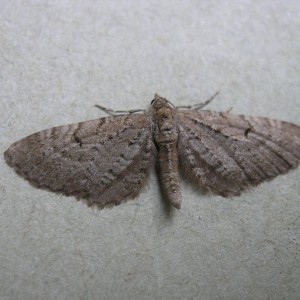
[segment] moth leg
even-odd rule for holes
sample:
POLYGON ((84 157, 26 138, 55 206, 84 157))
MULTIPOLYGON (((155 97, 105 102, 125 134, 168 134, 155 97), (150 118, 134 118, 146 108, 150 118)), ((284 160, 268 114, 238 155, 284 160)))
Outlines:
POLYGON ((226 109, 226 113, 230 113, 233 109, 233 107, 230 107, 227 111, 226 109))
POLYGON ((125 114, 130 114, 138 112, 145 112, 145 110, 139 109, 130 110, 126 111, 120 110, 114 110, 98 105, 96 105, 94 106, 102 110, 108 114, 110 115, 125 114))
POLYGON ((208 99, 205 102, 196 104, 195 105, 181 106, 175 107, 181 109, 183 108, 184 109, 189 109, 198 110, 204 107, 214 100, 214 98, 221 92, 219 91, 218 91, 214 94, 208 99))

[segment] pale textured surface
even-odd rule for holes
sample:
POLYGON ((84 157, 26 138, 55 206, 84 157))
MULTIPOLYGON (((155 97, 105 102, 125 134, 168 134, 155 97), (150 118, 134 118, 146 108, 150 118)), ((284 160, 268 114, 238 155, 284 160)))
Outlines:
MULTIPOLYGON (((222 93, 207 109, 225 111, 233 106, 233 113, 271 117, 299 124, 300 66, 299 5, 297 1, 265 1, 261 4, 250 1, 235 2, 231 1, 167 1, 162 4, 157 1, 127 1, 121 2, 103 1, 97 6, 95 1, 74 2, 70 1, 1 1, 1 58, 0 121, 1 153, 13 142, 36 131, 58 125, 68 124, 105 116, 92 106, 97 103, 116 109, 145 108, 155 91, 162 94, 177 105, 192 104, 208 98, 219 89, 222 93)), ((169 212, 162 203, 157 179, 151 174, 149 183, 137 199, 115 208, 98 211, 67 197, 35 189, 6 166, 1 155, 0 278, 0 299, 99 299, 99 295, 107 299, 193 299, 200 295, 204 299, 297 299, 300 293, 299 280, 300 276, 299 255, 300 173, 298 169, 275 179, 238 198, 227 199, 202 195, 188 184, 182 184, 183 204, 181 211, 169 212)))

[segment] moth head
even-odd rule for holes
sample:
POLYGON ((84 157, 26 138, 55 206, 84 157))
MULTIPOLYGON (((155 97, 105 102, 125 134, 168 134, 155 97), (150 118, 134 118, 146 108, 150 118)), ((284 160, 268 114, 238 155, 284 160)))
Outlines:
POLYGON ((164 98, 157 94, 155 94, 154 98, 151 102, 151 107, 155 110, 160 110, 158 109, 169 107, 167 108, 174 107, 173 104, 172 104, 165 98, 164 98))
POLYGON ((152 115, 153 120, 156 125, 156 133, 159 134, 163 131, 169 131, 173 128, 174 124, 174 117, 175 111, 176 109, 172 103, 171 103, 166 99, 162 97, 157 94, 155 94, 155 96, 151 103, 151 107, 150 111, 152 115))

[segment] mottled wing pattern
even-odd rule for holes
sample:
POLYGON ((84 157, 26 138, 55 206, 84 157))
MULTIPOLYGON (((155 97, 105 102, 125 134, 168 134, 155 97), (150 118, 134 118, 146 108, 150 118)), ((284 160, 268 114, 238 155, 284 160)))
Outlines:
POLYGON ((292 124, 266 118, 241 116, 225 113, 212 112, 204 111, 178 111, 178 117, 180 161, 186 176, 199 186, 204 187, 216 194, 226 196, 238 195, 243 191, 262 182, 287 172, 298 165, 300 160, 300 127, 292 124))
POLYGON ((72 195, 79 199, 85 199, 89 205, 96 205, 101 208, 107 205, 117 205, 124 201, 137 195, 144 184, 149 172, 150 166, 154 159, 154 155, 151 128, 149 117, 145 114, 131 114, 105 118, 69 125, 51 128, 31 135, 13 144, 5 153, 6 162, 20 175, 36 186, 67 195, 72 195))

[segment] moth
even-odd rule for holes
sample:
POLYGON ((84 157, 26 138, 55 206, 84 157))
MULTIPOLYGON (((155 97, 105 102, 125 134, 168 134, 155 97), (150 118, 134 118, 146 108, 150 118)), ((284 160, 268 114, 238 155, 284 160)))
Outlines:
MULTIPOLYGON (((174 207, 180 209, 182 200, 180 190, 178 169, 180 165, 185 176, 198 187, 224 197, 237 196, 264 181, 269 180, 296 167, 300 160, 300 127, 291 123, 260 117, 254 117, 202 110, 212 99, 198 106, 175 107, 166 99, 156 94, 148 111, 131 111, 126 114, 116 115, 80 123, 56 127, 35 133, 16 142, 4 153, 6 162, 19 174, 35 186, 66 195, 71 195, 83 200, 90 206, 96 205, 100 208, 119 204, 137 195, 145 184, 152 166, 157 162, 162 189, 165 196, 174 207)), ((113 111, 99 107, 110 113, 113 111)))

